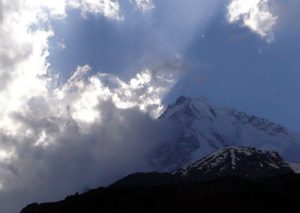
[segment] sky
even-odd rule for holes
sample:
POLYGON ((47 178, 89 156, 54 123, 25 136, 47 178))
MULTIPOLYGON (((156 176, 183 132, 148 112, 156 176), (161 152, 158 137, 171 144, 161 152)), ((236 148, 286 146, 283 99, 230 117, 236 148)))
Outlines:
POLYGON ((123 175, 136 171, 145 171, 151 169, 146 160, 151 151, 162 141, 172 136, 175 126, 156 119, 166 106, 175 101, 178 96, 206 96, 214 105, 229 107, 265 118, 285 126, 295 132, 300 132, 300 97, 298 93, 300 89, 300 46, 299 39, 300 1, 294 0, 100 0, 0 0, 0 205, 3 212, 15 212, 32 201, 42 202, 61 199, 67 194, 110 183, 123 175))

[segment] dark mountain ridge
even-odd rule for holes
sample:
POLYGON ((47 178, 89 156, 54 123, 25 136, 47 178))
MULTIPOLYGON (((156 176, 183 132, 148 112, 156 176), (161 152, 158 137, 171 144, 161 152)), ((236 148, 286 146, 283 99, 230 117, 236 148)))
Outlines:
POLYGON ((300 176, 295 174, 259 179, 246 179, 235 177, 228 177, 202 182, 193 182, 182 184, 174 184, 154 186, 116 186, 105 188, 99 188, 80 195, 73 195, 68 197, 62 201, 54 203, 32 204, 23 209, 20 213, 76 213, 117 212, 219 212, 287 212, 298 212, 300 205, 300 176))
POLYGON ((275 210, 277 211, 286 209, 286 206, 296 208, 300 207, 300 176, 294 173, 287 163, 284 162, 278 153, 258 150, 253 148, 239 147, 231 147, 211 154, 204 158, 188 166, 170 173, 138 173, 130 175, 118 181, 106 188, 100 188, 89 191, 80 195, 76 194, 68 197, 65 200, 53 203, 33 204, 29 205, 20 212, 23 213, 55 213, 70 212, 74 213, 93 212, 164 212, 168 211, 183 212, 209 211, 226 211, 230 210, 236 212, 261 212, 275 210), (251 159, 252 163, 245 163, 251 159))

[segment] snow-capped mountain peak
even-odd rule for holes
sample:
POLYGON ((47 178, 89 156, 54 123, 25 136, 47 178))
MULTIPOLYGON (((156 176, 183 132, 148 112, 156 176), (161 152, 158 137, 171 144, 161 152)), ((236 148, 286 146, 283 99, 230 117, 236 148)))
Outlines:
POLYGON ((218 177, 229 176, 252 177, 250 178, 273 176, 281 174, 294 173, 289 164, 284 161, 277 152, 265 151, 253 148, 245 147, 230 147, 217 151, 190 165, 176 171, 174 174, 177 174, 183 177, 188 177, 190 176, 196 179, 209 179, 218 177))
POLYGON ((164 113, 158 118, 167 120, 173 123, 178 127, 177 137, 162 148, 158 155, 165 157, 160 162, 162 168, 176 169, 201 158, 214 151, 231 146, 238 146, 255 147, 264 150, 276 151, 287 160, 292 161, 300 161, 298 154, 300 150, 300 136, 288 130, 284 127, 262 118, 237 111, 233 109, 216 107, 203 97, 195 98, 180 96, 174 104, 168 106, 164 113))
POLYGON ((166 110, 161 116, 162 119, 171 118, 178 115, 178 112, 182 113, 183 115, 187 117, 189 116, 193 118, 198 118, 196 117, 200 115, 198 114, 209 114, 207 115, 211 114, 211 116, 216 117, 216 115, 211 104, 210 103, 205 97, 195 98, 180 96, 173 105, 169 105, 166 110))

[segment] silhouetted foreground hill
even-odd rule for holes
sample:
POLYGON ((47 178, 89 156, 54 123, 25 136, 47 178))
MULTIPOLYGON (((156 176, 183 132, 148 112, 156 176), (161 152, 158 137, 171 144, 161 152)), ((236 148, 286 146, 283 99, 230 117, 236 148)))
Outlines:
POLYGON ((289 212, 298 211, 300 207, 300 176, 295 174, 282 176, 273 178, 258 179, 254 180, 232 177, 227 177, 206 182, 176 184, 151 186, 145 186, 129 185, 127 186, 117 185, 106 188, 99 188, 80 195, 69 196, 65 200, 54 203, 32 204, 23 209, 20 213, 82 213, 105 212, 217 212, 225 212, 229 211, 234 212, 289 212))
POLYGON ((227 211, 240 212, 269 212, 280 211, 285 212, 291 208, 298 209, 300 206, 300 176, 293 171, 285 161, 275 152, 270 152, 258 150, 254 148, 240 147, 231 147, 213 153, 202 159, 186 167, 180 169, 172 173, 136 173, 123 178, 106 188, 99 188, 80 195, 77 194, 69 197, 62 201, 54 203, 32 204, 23 209, 21 213, 82 213, 105 212, 214 212, 223 212, 227 211))

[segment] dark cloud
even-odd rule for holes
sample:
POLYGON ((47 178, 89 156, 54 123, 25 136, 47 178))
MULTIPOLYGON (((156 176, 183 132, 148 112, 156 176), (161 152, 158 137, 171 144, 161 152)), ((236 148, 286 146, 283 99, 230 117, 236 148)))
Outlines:
MULTIPOLYGON (((16 115, 15 119, 34 130, 27 139, 21 138, 14 139, 15 151, 18 158, 13 160, 8 165, 0 164, 5 167, 6 174, 1 174, 5 182, 4 191, 0 192, 0 204, 2 208, 11 208, 8 212, 12 212, 17 210, 29 202, 37 201, 56 200, 62 198, 67 194, 72 193, 101 185, 106 185, 126 174, 139 171, 147 171, 155 169, 149 165, 149 156, 156 147, 173 135, 171 124, 158 120, 154 120, 137 109, 129 109, 125 110, 117 109, 112 102, 103 102, 98 106, 101 113, 101 119, 91 125, 83 132, 76 122, 71 120, 65 121, 57 119, 40 119, 32 114, 16 115), (36 146, 34 143, 43 130, 48 138, 53 138, 54 143, 47 146, 36 146), (61 122, 65 122, 63 132, 59 131, 59 126, 61 126, 61 122), (11 196, 15 198, 8 202, 7 198, 11 196)), ((11 142, 13 140, 6 138, 11 142)))

